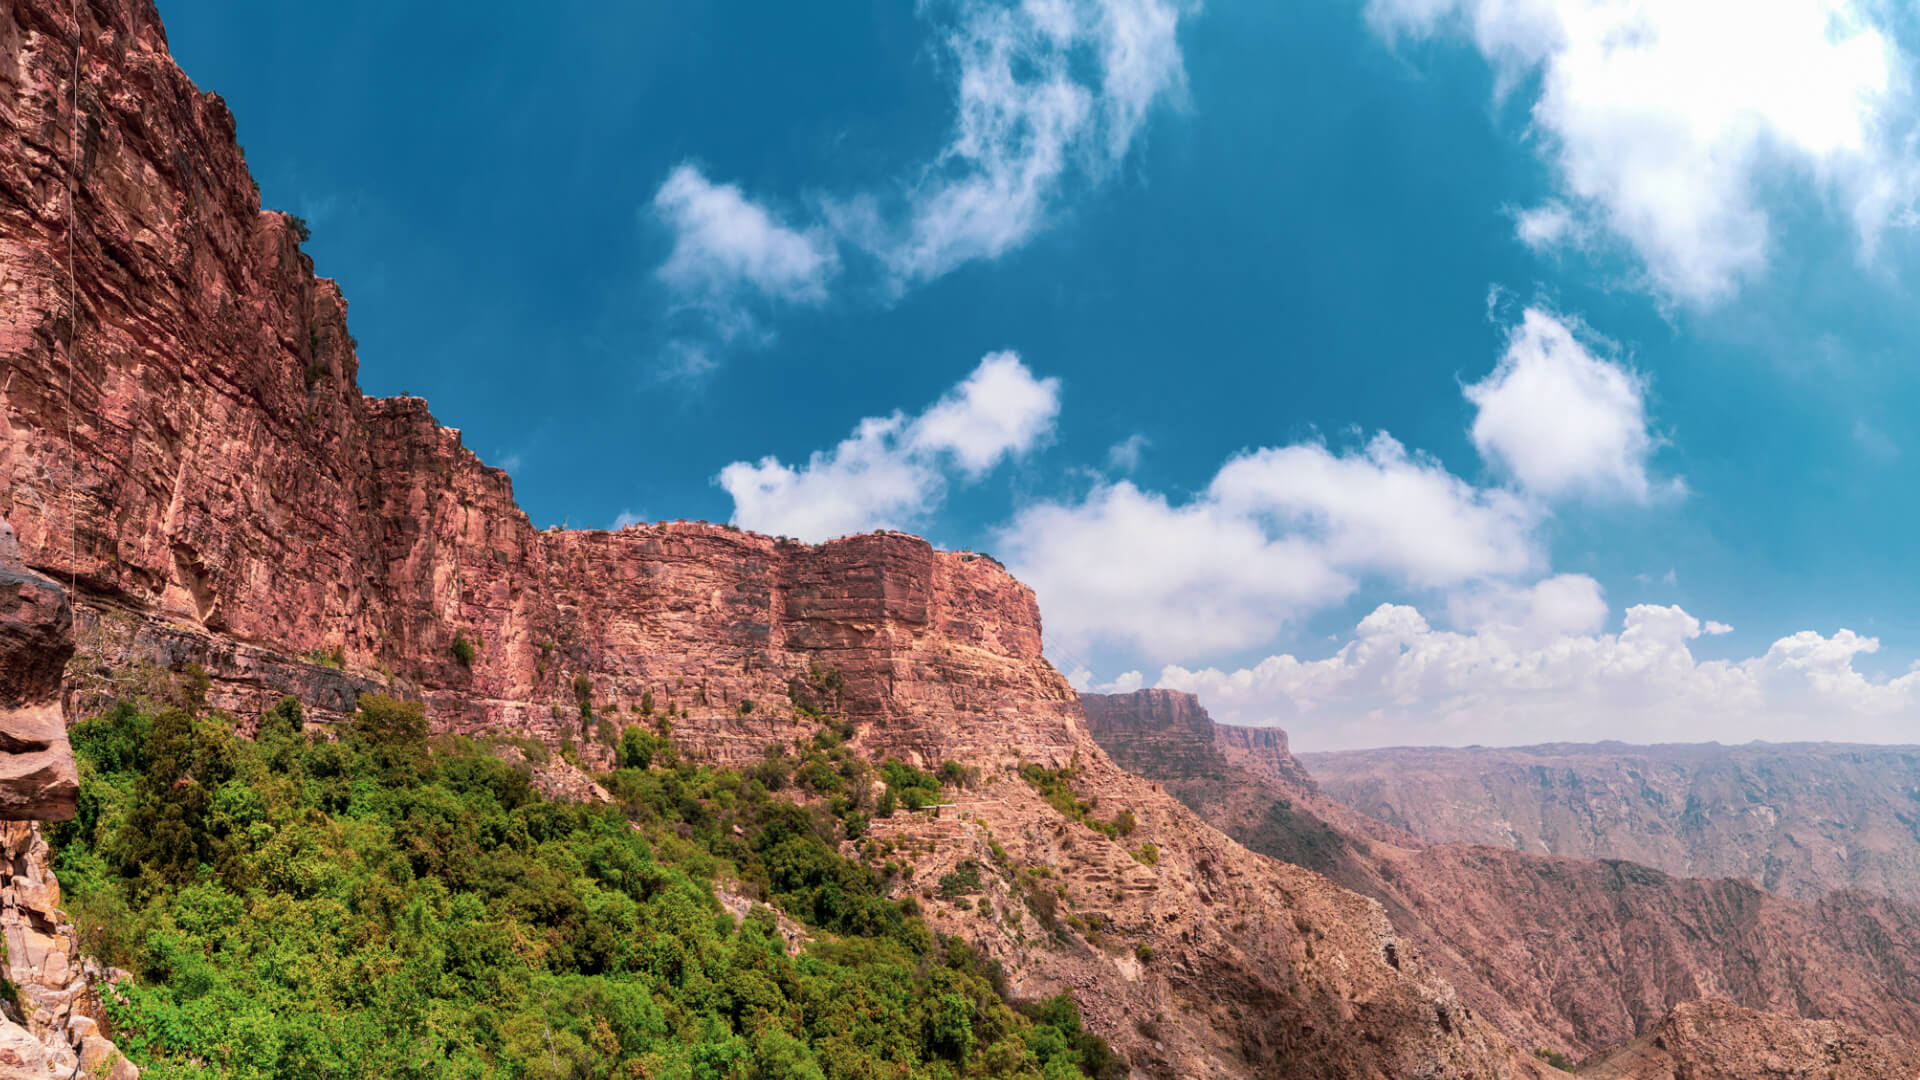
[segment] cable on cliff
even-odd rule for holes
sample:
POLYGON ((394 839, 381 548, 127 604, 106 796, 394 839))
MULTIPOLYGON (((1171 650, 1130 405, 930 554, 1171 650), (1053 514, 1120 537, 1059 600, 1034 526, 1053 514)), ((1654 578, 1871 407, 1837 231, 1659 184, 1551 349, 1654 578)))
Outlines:
POLYGON ((67 440, 70 468, 68 497, 70 522, 69 596, 77 592, 78 549, 77 538, 80 501, 78 486, 80 470, 75 441, 74 386, 78 319, 76 237, 79 226, 77 200, 80 166, 78 154, 78 89, 82 74, 83 29, 78 0, 73 0, 71 10, 74 23, 74 59, 70 82, 69 151, 69 170, 67 178, 68 213, 69 333, 65 348, 67 372, 66 399, 67 440))

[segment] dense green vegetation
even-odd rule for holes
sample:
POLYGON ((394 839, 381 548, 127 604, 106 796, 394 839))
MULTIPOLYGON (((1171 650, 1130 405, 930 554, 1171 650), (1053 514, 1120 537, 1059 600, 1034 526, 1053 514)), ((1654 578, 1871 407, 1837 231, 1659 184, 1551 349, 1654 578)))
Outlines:
POLYGON ((865 820, 857 808, 864 768, 829 730, 798 761, 776 753, 750 775, 679 762, 664 727, 622 733, 610 807, 555 803, 537 794, 526 775, 464 740, 429 737, 419 706, 371 695, 338 739, 310 732, 291 699, 266 714, 254 739, 241 738, 189 688, 167 708, 120 707, 71 729, 83 781, 77 818, 54 829, 57 869, 86 948, 137 976, 107 996, 116 1039, 150 1077, 485 1077, 803 1080, 851 1077, 1118 1077, 1126 1073, 1065 997, 1010 1006, 997 967, 959 939, 937 940, 908 903, 889 901, 871 870, 839 855, 835 840, 865 820), (712 882, 770 901, 811 928, 811 943, 790 957, 772 911, 759 905, 738 921, 714 900, 712 882), (797 772, 800 786, 823 794, 808 807, 771 793, 797 772))
POLYGON ((1066 817, 1079 822, 1111 839, 1131 835, 1137 827, 1137 821, 1130 810, 1123 810, 1111 820, 1101 820, 1094 816, 1096 801, 1080 800, 1072 786, 1074 772, 1072 768, 1049 769, 1036 764, 1029 764, 1022 767, 1021 775, 1049 804, 1066 817))

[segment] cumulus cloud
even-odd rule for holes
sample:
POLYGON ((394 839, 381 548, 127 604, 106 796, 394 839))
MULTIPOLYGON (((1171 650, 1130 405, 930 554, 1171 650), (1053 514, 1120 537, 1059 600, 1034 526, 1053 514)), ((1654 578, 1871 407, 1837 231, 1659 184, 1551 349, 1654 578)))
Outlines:
MULTIPOLYGON (((929 281, 972 261, 995 259, 1019 247, 1047 224, 1064 195, 1099 185, 1125 160, 1156 104, 1182 93, 1186 77, 1176 34, 1181 18, 1194 6, 1180 0, 965 0, 955 5, 925 5, 923 11, 954 15, 939 37, 954 83, 954 124, 939 151, 896 178, 879 178, 858 190, 816 196, 813 223, 803 229, 788 225, 732 185, 715 185, 688 164, 675 169, 653 199, 654 213, 674 230, 677 242, 658 276, 676 292, 701 298, 710 313, 705 335, 718 344, 760 339, 761 329, 738 298, 744 294, 794 303, 818 303, 828 296, 844 248, 870 257, 889 293, 929 281)), ((715 347, 683 344, 675 361, 691 353, 710 366, 715 347)))
POLYGON ((1481 582, 1458 590, 1447 598, 1448 616, 1453 625, 1522 640, 1544 640, 1563 635, 1599 632, 1609 613, 1600 584, 1587 574, 1559 574, 1525 586, 1502 582, 1481 582))
POLYGON ((1528 491, 1548 498, 1584 494, 1646 500, 1651 487, 1646 464, 1656 445, 1647 423, 1644 379, 1600 355, 1579 339, 1567 322, 1541 309, 1528 309, 1509 335, 1507 346, 1493 373, 1463 391, 1478 410, 1470 434, 1482 457, 1504 470, 1528 491))
POLYGON ((970 478, 978 478, 1006 456, 1028 452, 1050 435, 1059 410, 1060 383, 1057 378, 1036 379, 1015 352, 1004 351, 989 354, 967 378, 919 417, 908 433, 909 449, 924 456, 947 452, 970 478))
POLYGON ((765 207, 748 199, 736 185, 711 183, 696 167, 684 164, 674 169, 656 192, 652 209, 674 233, 672 252, 656 273, 661 280, 686 293, 716 298, 730 298, 743 288, 793 302, 816 302, 826 297, 827 283, 837 269, 837 257, 821 230, 800 231, 788 226, 765 207))
MULTIPOLYGON (((1075 656, 1096 646, 1127 650, 1156 664, 1259 646, 1305 616, 1347 599, 1369 582, 1440 594, 1459 625, 1504 627, 1511 636, 1596 630, 1607 609, 1592 578, 1571 574, 1536 582, 1547 561, 1540 529, 1560 500, 1588 496, 1644 501, 1659 487, 1648 472, 1657 441, 1649 432, 1644 382, 1573 331, 1577 324, 1537 308, 1524 311, 1492 373, 1462 391, 1478 412, 1470 434, 1479 453, 1506 481, 1482 487, 1459 477, 1435 458, 1412 452, 1385 432, 1344 451, 1314 441, 1245 451, 1224 463, 1201 492, 1183 499, 1144 489, 1126 480, 1100 479, 1081 497, 1029 503, 998 531, 995 548, 1038 593, 1055 655, 1075 656)), ((1109 451, 1110 466, 1138 453, 1131 440, 1109 451)))
POLYGON ((1139 689, 1145 684, 1145 677, 1142 672, 1135 670, 1128 671, 1108 682, 1097 682, 1092 672, 1084 667, 1078 667, 1066 676, 1068 681, 1077 691, 1105 694, 1127 694, 1139 689))
POLYGON ((1881 232, 1911 205, 1916 183, 1908 61, 1881 20, 1885 8, 1859 0, 1803 0, 1758 4, 1731 0, 1369 0, 1368 18, 1387 38, 1464 37, 1495 67, 1500 94, 1538 85, 1530 113, 1532 141, 1556 177, 1560 196, 1518 216, 1518 234, 1531 246, 1582 244, 1591 227, 1607 231, 1636 255, 1656 291, 1698 305, 1722 299, 1766 266, 1774 223, 1763 194, 1780 181, 1804 183, 1849 220, 1868 256, 1881 232))
POLYGON ((673 234, 672 250, 655 275, 668 290, 690 336, 674 339, 663 348, 662 367, 670 375, 696 377, 712 369, 714 345, 744 342, 764 343, 767 338, 757 313, 770 303, 817 304, 827 299, 829 283, 840 268, 837 253, 823 228, 795 229, 731 184, 713 184, 696 166, 685 164, 675 167, 657 191, 650 206, 655 218, 673 234))
POLYGON ((1196 692, 1215 717, 1230 722, 1285 725, 1299 748, 1318 749, 1387 745, 1517 744, 1614 738, 1637 742, 1791 740, 1817 729, 1824 738, 1908 743, 1920 735, 1914 707, 1920 703, 1920 671, 1876 682, 1854 668, 1854 658, 1877 651, 1879 640, 1841 629, 1829 637, 1807 630, 1778 640, 1762 655, 1736 661, 1696 660, 1688 643, 1727 627, 1701 621, 1675 605, 1628 607, 1619 633, 1571 632, 1542 637, 1517 637, 1500 625, 1465 631, 1435 630, 1415 608, 1384 603, 1360 622, 1351 636, 1332 656, 1307 661, 1284 653, 1239 670, 1164 668, 1156 685, 1196 692))
POLYGON ((1038 591, 1051 647, 1077 651, 1098 644, 1117 645, 1168 658, 1259 645, 1295 618, 1350 596, 1364 577, 1434 588, 1528 573, 1544 561, 1535 533, 1540 511, 1510 492, 1476 488, 1382 433, 1360 448, 1340 453, 1316 442, 1252 451, 1225 463, 1202 493, 1179 502, 1124 481, 1098 484, 1081 499, 1030 503, 999 531, 995 545, 1018 576, 1038 591))
POLYGON ((1050 437, 1059 408, 1060 381, 1036 378, 1014 352, 999 352, 987 355, 970 375, 915 419, 899 413, 861 420, 851 435, 829 451, 815 451, 803 465, 790 466, 769 455, 755 463, 736 461, 721 470, 716 481, 734 500, 733 524, 756 531, 817 541, 878 528, 905 528, 923 519, 945 496, 949 471, 974 481, 1005 459, 1026 454, 1050 437))

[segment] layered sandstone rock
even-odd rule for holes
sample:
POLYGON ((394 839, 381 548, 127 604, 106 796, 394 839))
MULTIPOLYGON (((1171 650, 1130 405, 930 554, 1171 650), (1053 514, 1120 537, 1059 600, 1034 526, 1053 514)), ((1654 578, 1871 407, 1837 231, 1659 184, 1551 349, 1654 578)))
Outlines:
POLYGON ((1545 854, 1628 859, 1678 875, 1739 877, 1783 895, 1814 901, 1831 891, 1853 888, 1920 904, 1920 831, 1916 831, 1915 799, 1920 797, 1920 747, 1819 744, 1678 745, 1644 746, 1606 743, 1515 748, 1401 748, 1304 755, 1305 763, 1331 794, 1358 809, 1411 831, 1431 842, 1468 841, 1545 854))

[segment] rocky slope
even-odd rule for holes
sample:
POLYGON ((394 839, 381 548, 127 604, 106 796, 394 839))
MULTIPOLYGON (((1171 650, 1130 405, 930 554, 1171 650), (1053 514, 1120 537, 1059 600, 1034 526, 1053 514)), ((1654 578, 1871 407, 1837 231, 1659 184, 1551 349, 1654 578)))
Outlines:
POLYGON ((1577 1075, 1594 1080, 1905 1080, 1920 1075, 1920 1050, 1869 1035, 1831 1021, 1808 1021, 1740 1008, 1722 1001, 1707 1000, 1680 1005, 1652 1032, 1579 1069, 1577 1075))
POLYGON ((0 886, 0 1025, 0 1076, 22 1079, 74 1076, 79 1071, 112 1080, 130 1080, 139 1074, 102 1032, 101 971, 81 956, 74 928, 59 909, 60 894, 38 822, 70 818, 76 809, 77 779, 62 708, 62 671, 73 650, 71 611, 63 588, 22 565, 11 526, 0 520, 0 819, 0 886))
POLYGON ((1625 861, 1559 858, 1471 844, 1431 845, 1332 801, 1284 748, 1284 735, 1261 737, 1267 750, 1258 770, 1234 761, 1254 736, 1210 721, 1191 696, 1143 690, 1133 695, 1083 695, 1092 734, 1117 759, 1166 784, 1169 792, 1248 847, 1309 867, 1381 902, 1397 931, 1417 943, 1467 1002, 1521 1043, 1582 1056, 1650 1032, 1675 1006, 1701 998, 1726 998, 1752 1008, 1814 1018, 1838 1018, 1865 1030, 1900 1039, 1920 1039, 1920 908, 1856 892, 1834 893, 1813 904, 1775 896, 1740 880, 1679 878, 1625 861))
POLYGON ((868 753, 968 764, 979 780, 949 816, 903 815, 876 824, 875 836, 912 855, 906 887, 923 892, 933 925, 975 937, 1029 994, 1073 986, 1092 1020, 1146 1076, 1521 1077, 1543 1072, 1481 1020, 1397 938, 1377 905, 1310 872, 1249 853, 1150 784, 1116 768, 1089 738, 1075 694, 1043 657, 1033 594, 992 561, 887 533, 811 547, 706 524, 673 523, 608 532, 536 531, 514 504, 507 475, 484 465, 417 400, 362 397, 340 290, 313 275, 287 217, 261 209, 220 98, 197 91, 171 60, 157 15, 147 0, 95 0, 78 8, 48 0, 0 6, 0 283, 9 300, 0 310, 0 513, 14 518, 27 562, 79 585, 82 655, 73 667, 82 696, 112 697, 117 681, 198 662, 214 680, 212 700, 247 723, 268 700, 294 692, 325 720, 373 685, 424 698, 439 729, 577 745, 586 759, 606 760, 601 738, 652 706, 673 716, 675 741, 690 755, 737 762, 818 728, 803 706, 847 717, 868 753), (1066 783, 1102 817, 1131 812, 1134 833, 1110 838, 1045 799, 1018 769, 1071 768, 1066 783), (933 885, 967 861, 986 870, 965 907, 933 885), (76 304, 68 304, 69 240, 76 304))
POLYGON ((1304 763, 1336 799, 1434 842, 1465 841, 1546 854, 1627 859, 1677 875, 1743 878, 1773 892, 1812 901, 1839 889, 1855 889, 1920 904, 1920 747, 1792 744, 1634 746, 1604 743, 1513 748, 1403 748, 1305 755, 1304 763))

